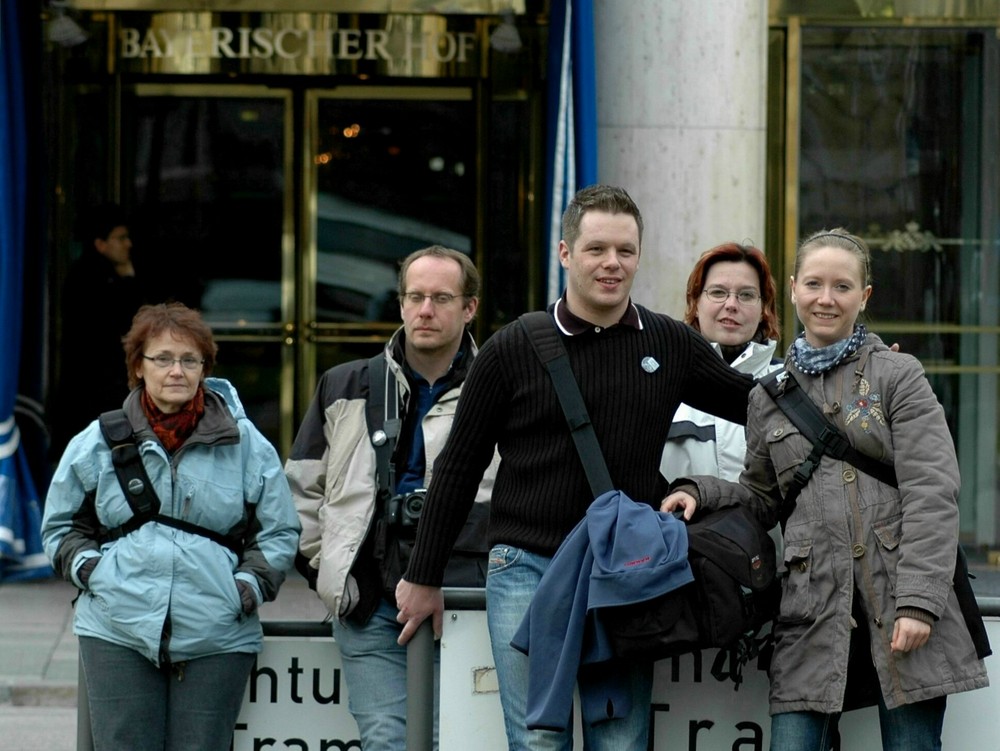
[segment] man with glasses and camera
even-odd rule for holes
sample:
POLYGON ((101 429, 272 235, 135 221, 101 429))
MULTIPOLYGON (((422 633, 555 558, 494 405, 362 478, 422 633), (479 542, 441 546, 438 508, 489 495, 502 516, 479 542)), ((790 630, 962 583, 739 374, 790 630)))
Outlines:
MULTIPOLYGON (((395 587, 406 564, 436 459, 450 432, 458 398, 477 349, 467 327, 477 313, 480 275, 466 254, 436 245, 413 252, 401 264, 398 287, 402 325, 393 335, 380 355, 335 366, 323 374, 298 433, 285 468, 302 526, 297 566, 334 617, 333 632, 340 649, 351 712, 357 723, 365 751, 395 751, 406 747, 406 648, 397 643, 403 627, 396 620, 395 587)), ((494 456, 452 556, 450 586, 484 586, 486 565, 485 528, 497 460, 494 456)), ((435 696, 435 747, 437 735, 437 700, 435 696)))

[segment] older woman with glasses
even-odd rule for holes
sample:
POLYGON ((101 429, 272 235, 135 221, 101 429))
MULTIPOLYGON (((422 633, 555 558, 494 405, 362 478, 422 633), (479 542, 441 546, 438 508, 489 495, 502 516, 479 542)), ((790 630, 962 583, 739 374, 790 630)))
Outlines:
MULTIPOLYGON (((736 369, 758 378, 781 367, 781 361, 774 359, 779 327, 776 309, 776 288, 765 256, 759 248, 735 243, 726 243, 706 251, 694 266, 687 283, 685 322, 703 334, 726 362, 736 369)), ((736 481, 742 468, 745 450, 744 427, 681 403, 675 414, 662 457, 661 473, 668 480, 693 474, 710 474, 736 481)))
POLYGON ((198 312, 175 303, 141 307, 124 339, 125 358, 131 390, 115 423, 94 422, 71 440, 58 465, 46 500, 42 531, 45 548, 58 572, 82 591, 76 606, 74 632, 79 638, 95 749, 228 749, 255 654, 262 649, 262 631, 256 612, 260 603, 274 599, 297 550, 299 524, 277 452, 249 420, 231 383, 210 376, 217 350, 211 331, 198 312), (119 476, 115 460, 125 462, 119 476))

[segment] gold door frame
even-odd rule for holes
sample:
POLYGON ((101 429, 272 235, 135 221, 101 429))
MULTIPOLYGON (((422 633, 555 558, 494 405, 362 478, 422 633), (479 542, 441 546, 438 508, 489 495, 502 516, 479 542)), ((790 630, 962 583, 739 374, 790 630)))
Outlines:
MULTIPOLYGON (((790 294, 789 279, 793 269, 798 242, 800 169, 802 31, 804 27, 834 25, 848 27, 878 26, 882 28, 924 26, 931 28, 995 28, 1000 39, 1000 0, 983 0, 979 2, 933 3, 881 1, 875 4, 885 8, 933 6, 936 15, 922 18, 882 16, 874 19, 857 14, 832 15, 822 9, 822 0, 795 3, 796 14, 780 15, 788 3, 781 0, 771 0, 772 11, 768 74, 769 114, 780 126, 768 128, 767 181, 768 253, 779 290, 779 313, 782 318, 782 340, 789 343, 798 332, 794 312, 789 306, 790 294), (945 19, 941 16, 941 5, 954 8, 957 16, 945 19)), ((880 332, 901 334, 924 333, 947 333, 1000 334, 1000 326, 973 326, 944 323, 916 323, 878 321, 872 323, 880 332)), ((984 137, 1000 139, 995 110, 1000 104, 992 86, 986 85, 983 103, 984 137)), ((927 364, 927 373, 1000 373, 1000 367, 992 366, 927 364)), ((993 195, 996 178, 989 171, 997 169, 997 159, 986 150, 983 155, 984 170, 979 191, 983 195, 993 195)), ((995 237, 994 212, 984 205, 981 209, 980 238, 995 237)), ((996 75, 988 69, 989 62, 998 63, 988 52, 984 62, 985 76, 996 75)))
MULTIPOLYGON (((322 100, 345 100, 476 101, 475 92, 472 86, 378 86, 344 86, 329 90, 312 89, 305 92, 302 150, 300 157, 302 168, 302 197, 300 218, 302 250, 299 259, 300 270, 297 318, 301 323, 297 330, 298 350, 298 391, 303 409, 315 389, 318 378, 316 347, 323 344, 344 343, 376 343, 386 341, 401 323, 369 322, 346 322, 328 323, 316 321, 316 293, 318 249, 317 241, 318 209, 315 157, 319 149, 319 105, 322 100)), ((478 203, 473 242, 474 254, 483 252, 479 236, 482 232, 482 210, 478 203)), ((481 128, 477 126, 477 159, 482 156, 481 128)), ((482 170, 477 163, 478 181, 482 181, 482 170)))
MULTIPOLYGON (((981 166, 977 186, 977 228, 969 242, 993 253, 993 269, 1000 250, 994 240, 997 235, 1000 171, 995 145, 1000 143, 1000 96, 996 93, 1000 70, 1000 0, 930 2, 895 0, 858 0, 857 7, 867 7, 872 13, 830 13, 824 0, 771 0, 768 83, 769 94, 767 231, 768 253, 781 294, 779 306, 785 343, 791 342, 797 331, 795 312, 790 304, 789 283, 797 249, 800 218, 800 133, 802 118, 802 66, 803 30, 811 27, 874 28, 925 28, 929 30, 966 29, 984 34, 980 127, 983 145, 980 149, 981 166)), ((956 442, 962 474, 965 479, 961 501, 963 541, 995 547, 1000 543, 1000 504, 995 493, 995 415, 999 413, 995 384, 1000 373, 995 344, 1000 328, 996 323, 997 293, 986 276, 971 291, 982 297, 986 325, 965 324, 942 321, 873 321, 870 326, 881 334, 904 336, 914 334, 980 337, 979 354, 972 362, 927 362, 925 373, 956 377, 962 399, 976 399, 969 427, 960 427, 956 442)))
MULTIPOLYGON (((282 155, 284 180, 281 241, 280 322, 273 323, 233 321, 212 325, 214 338, 218 343, 243 342, 280 343, 280 381, 278 385, 279 417, 279 444, 276 448, 282 456, 287 456, 295 432, 294 395, 295 341, 296 332, 295 295, 296 265, 295 260, 294 130, 293 96, 291 89, 276 88, 254 85, 244 85, 183 83, 175 84, 137 83, 131 86, 138 97, 260 98, 279 99, 284 103, 282 155)), ((120 164, 113 174, 121 175, 120 164)), ((120 148, 115 151, 121 160, 120 148)))

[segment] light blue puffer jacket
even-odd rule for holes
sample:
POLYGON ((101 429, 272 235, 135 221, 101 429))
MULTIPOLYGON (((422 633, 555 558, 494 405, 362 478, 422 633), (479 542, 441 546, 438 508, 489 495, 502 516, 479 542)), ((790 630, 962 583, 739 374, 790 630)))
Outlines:
POLYGON ((123 405, 135 432, 145 468, 162 506, 159 512, 225 534, 241 529, 244 545, 243 559, 209 538, 152 521, 118 540, 100 544, 98 526, 116 528, 133 516, 112 465, 110 452, 96 420, 70 442, 57 468, 46 499, 42 530, 45 549, 58 573, 82 589, 77 573, 88 557, 101 556, 76 607, 74 632, 135 649, 158 665, 164 660, 176 662, 219 653, 261 651, 262 633, 258 617, 243 615, 236 578, 249 582, 259 602, 273 600, 294 558, 300 528, 278 454, 247 417, 233 385, 222 379, 205 380, 205 412, 194 432, 171 458, 155 437, 140 407, 140 388, 130 394, 123 405))

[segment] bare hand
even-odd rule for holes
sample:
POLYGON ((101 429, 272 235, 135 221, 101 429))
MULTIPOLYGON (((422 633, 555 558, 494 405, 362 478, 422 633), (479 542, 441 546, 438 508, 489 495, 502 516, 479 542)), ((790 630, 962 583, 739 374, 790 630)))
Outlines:
POLYGON ((399 610, 396 621, 405 625, 397 641, 401 645, 405 645, 412 637, 422 622, 429 616, 433 616, 432 624, 435 638, 440 638, 442 632, 444 601, 442 588, 409 583, 402 578, 396 587, 395 596, 399 610))
POLYGON ((928 642, 931 631, 931 625, 919 620, 907 617, 896 618, 891 644, 891 648, 894 653, 905 653, 921 647, 928 642))
POLYGON ((660 508, 660 512, 671 513, 679 508, 683 510, 683 518, 689 521, 694 514, 697 507, 697 500, 687 492, 678 490, 665 497, 661 503, 660 508))

